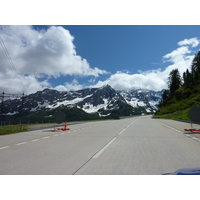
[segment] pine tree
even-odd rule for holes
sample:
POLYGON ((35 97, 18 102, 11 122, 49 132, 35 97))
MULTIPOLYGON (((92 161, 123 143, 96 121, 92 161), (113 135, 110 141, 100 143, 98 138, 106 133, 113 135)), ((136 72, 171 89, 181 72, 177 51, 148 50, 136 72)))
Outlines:
POLYGON ((170 93, 170 95, 173 95, 176 90, 179 89, 182 84, 182 82, 180 74, 178 70, 179 69, 175 69, 171 71, 168 78, 168 86, 170 93))
POLYGON ((195 83, 197 83, 199 81, 200 77, 200 50, 197 55, 195 55, 194 59, 193 59, 191 67, 192 75, 193 78, 195 83))
POLYGON ((160 108, 166 105, 166 104, 169 99, 170 95, 169 90, 164 90, 163 94, 162 95, 162 99, 159 103, 158 105, 160 108))
POLYGON ((188 87, 193 83, 193 79, 192 75, 187 68, 186 72, 183 73, 183 77, 184 85, 188 87))
POLYGON ((169 90, 164 90, 164 91, 162 95, 162 101, 166 101, 169 97, 169 90))

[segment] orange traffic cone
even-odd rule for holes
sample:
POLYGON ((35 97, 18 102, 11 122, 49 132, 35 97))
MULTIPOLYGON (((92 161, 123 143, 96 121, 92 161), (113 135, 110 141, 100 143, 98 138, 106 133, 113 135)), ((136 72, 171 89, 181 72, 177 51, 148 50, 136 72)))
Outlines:
POLYGON ((64 126, 65 127, 61 130, 66 131, 71 129, 67 128, 67 123, 65 121, 64 126))

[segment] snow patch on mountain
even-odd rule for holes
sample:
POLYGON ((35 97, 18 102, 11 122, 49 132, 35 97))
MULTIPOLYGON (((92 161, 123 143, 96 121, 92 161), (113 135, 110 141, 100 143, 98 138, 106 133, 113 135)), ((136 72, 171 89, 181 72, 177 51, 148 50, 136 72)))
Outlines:
POLYGON ((104 103, 102 104, 97 105, 99 106, 95 106, 89 103, 85 103, 82 107, 83 110, 88 113, 94 113, 98 112, 98 110, 102 109, 107 110, 108 102, 109 102, 108 99, 103 99, 104 103))
POLYGON ((83 101, 85 99, 92 96, 92 94, 85 97, 81 98, 76 98, 72 100, 66 100, 58 102, 54 103, 56 104, 51 105, 47 105, 46 108, 54 109, 62 105, 73 105, 83 101))

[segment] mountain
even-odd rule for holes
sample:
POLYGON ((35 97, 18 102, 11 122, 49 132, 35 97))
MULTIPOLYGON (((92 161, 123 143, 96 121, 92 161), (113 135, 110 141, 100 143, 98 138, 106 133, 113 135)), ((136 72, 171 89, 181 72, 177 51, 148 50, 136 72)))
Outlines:
POLYGON ((97 117, 118 118, 122 116, 139 115, 143 113, 151 112, 155 112, 157 109, 157 105, 161 98, 161 92, 158 92, 146 90, 117 91, 108 85, 106 85, 99 88, 91 88, 75 91, 59 91, 51 89, 44 89, 43 91, 39 91, 33 94, 28 95, 24 98, 11 100, 7 100, 3 102, 3 114, 9 115, 13 115, 21 113, 26 113, 26 115, 31 113, 46 112, 46 115, 61 108, 68 115, 69 113, 73 114, 77 112, 77 117, 82 113, 81 115, 89 116, 90 115, 97 117), (73 110, 75 112, 70 112, 73 110))
POLYGON ((135 108, 144 108, 146 112, 153 113, 158 109, 158 104, 162 97, 162 95, 163 91, 158 91, 158 92, 150 90, 149 90, 135 89, 137 90, 132 90, 124 91, 126 90, 118 91, 121 95, 125 99, 128 104, 135 108))

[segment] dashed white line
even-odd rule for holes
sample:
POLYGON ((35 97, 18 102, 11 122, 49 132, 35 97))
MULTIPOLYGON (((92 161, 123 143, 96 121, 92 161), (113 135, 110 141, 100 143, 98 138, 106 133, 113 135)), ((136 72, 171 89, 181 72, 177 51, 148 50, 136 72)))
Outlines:
POLYGON ((119 135, 123 133, 126 129, 127 128, 123 129, 120 133, 117 134, 119 135))
POLYGON ((122 134, 125 130, 131 126, 131 124, 132 124, 137 120, 134 121, 125 128, 119 133, 118 134, 118 135, 122 134))
POLYGON ((52 136, 54 136, 55 137, 59 135, 57 134, 56 134, 52 136))
POLYGON ((32 139, 34 140, 30 140, 33 142, 40 140, 38 139, 32 139))
POLYGON ((23 143, 14 144, 17 145, 22 145, 28 143, 26 142, 21 142, 23 143))
POLYGON ((115 137, 106 145, 97 153, 92 157, 95 158, 96 158, 100 156, 100 154, 103 154, 101 153, 107 149, 105 148, 109 148, 107 147, 117 138, 115 137))
POLYGON ((43 137, 42 139, 47 139, 51 137, 49 136, 45 136, 47 137, 43 137))
MULTIPOLYGON (((92 157, 95 158, 96 158, 100 156, 103 152, 104 151, 108 148, 109 144, 110 146, 111 144, 117 137, 118 136, 115 137, 106 145, 98 152, 92 157)), ((118 135, 122 134, 130 125, 136 121, 137 120, 134 121, 125 128, 120 132, 116 135, 118 135)))
POLYGON ((9 148, 11 146, 4 146, 6 147, 1 147, 0 150, 3 149, 9 148))

